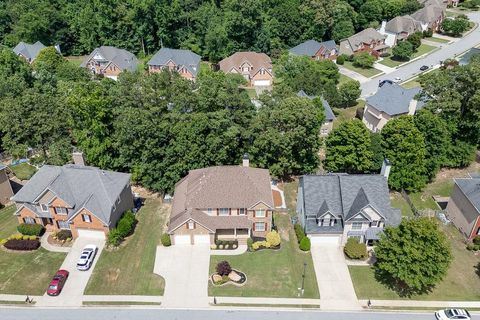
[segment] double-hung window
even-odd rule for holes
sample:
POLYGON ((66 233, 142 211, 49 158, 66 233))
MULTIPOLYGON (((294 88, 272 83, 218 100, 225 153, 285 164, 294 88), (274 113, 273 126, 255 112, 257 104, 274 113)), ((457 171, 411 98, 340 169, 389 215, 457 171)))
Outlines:
POLYGON ((361 230, 362 228, 362 222, 353 222, 352 225, 352 230, 361 230))
POLYGON ((82 220, 85 222, 90 223, 92 222, 91 219, 90 215, 86 214, 82 214, 82 220))
POLYGON ((229 214, 229 208, 220 208, 219 211, 219 216, 228 216, 229 214))
POLYGON ((23 217, 24 223, 29 224, 35 224, 35 219, 31 217, 25 217, 24 219, 23 217))
POLYGON ((255 231, 265 231, 265 223, 263 222, 256 222, 255 225, 255 231))
POLYGON ((45 204, 40 204, 41 210, 44 212, 48 212, 48 206, 45 204))
POLYGON ((238 209, 238 215, 244 216, 245 214, 246 216, 246 210, 245 208, 242 208, 238 209))
POLYGON ((266 211, 263 209, 258 209, 260 210, 255 210, 255 217, 261 218, 266 216, 266 211))
POLYGON ((56 207, 55 210, 56 214, 66 215, 67 213, 67 209, 62 207, 56 207))

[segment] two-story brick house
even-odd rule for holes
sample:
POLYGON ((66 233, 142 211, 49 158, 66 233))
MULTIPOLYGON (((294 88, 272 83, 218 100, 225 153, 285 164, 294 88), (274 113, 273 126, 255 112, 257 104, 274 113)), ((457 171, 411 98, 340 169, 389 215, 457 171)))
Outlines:
POLYGON ((93 50, 91 54, 81 63, 81 67, 87 68, 89 70, 94 74, 102 75, 109 78, 116 80, 121 72, 125 71, 129 71, 133 72, 137 70, 138 66, 138 60, 134 54, 124 49, 117 48, 112 46, 102 46, 93 50))
POLYGON ((114 227, 124 212, 133 208, 133 197, 130 185, 130 174, 102 170, 94 167, 75 165, 54 166, 46 165, 41 167, 23 188, 16 194, 12 198, 17 208, 16 213, 19 223, 40 224, 46 227, 47 231, 57 231, 63 229, 71 230, 74 238, 84 235, 103 237, 114 227))
POLYGON ((344 245, 349 237, 354 237, 365 243, 370 244, 379 238, 380 233, 386 225, 398 225, 401 220, 400 210, 391 207, 386 176, 390 169, 384 166, 383 174, 377 175, 357 175, 339 174, 317 175, 305 175, 300 178, 297 199, 297 213, 299 221, 312 243, 326 243, 344 245))
POLYGON ((340 54, 350 55, 361 52, 367 52, 377 57, 388 49, 388 45, 385 44, 386 36, 381 34, 376 30, 372 28, 368 28, 361 31, 356 34, 341 41, 339 46, 339 50, 340 54))
POLYGON ((315 40, 308 40, 304 42, 290 49, 289 48, 289 53, 293 55, 303 56, 307 56, 315 60, 319 60, 328 59, 332 60, 336 59, 338 51, 337 46, 334 40, 325 41, 323 42, 319 42, 315 40))
POLYGON ((220 70, 226 73, 233 73, 242 75, 248 82, 249 86, 266 87, 273 85, 272 59, 264 53, 250 52, 237 52, 232 55, 220 61, 219 66, 220 70))
POLYGON ((269 171, 265 169, 252 168, 248 166, 248 160, 244 159, 244 166, 219 166, 193 170, 185 177, 176 184, 171 214, 168 229, 173 244, 192 244, 205 243, 214 244, 216 239, 227 240, 237 240, 241 243, 246 243, 247 239, 251 237, 264 238, 272 227, 272 217, 274 208, 269 171))
POLYGON ((166 69, 172 72, 175 71, 183 77, 189 80, 195 81, 200 70, 200 65, 201 57, 190 50, 165 48, 161 48, 148 62, 148 71, 151 73, 157 73, 166 69))

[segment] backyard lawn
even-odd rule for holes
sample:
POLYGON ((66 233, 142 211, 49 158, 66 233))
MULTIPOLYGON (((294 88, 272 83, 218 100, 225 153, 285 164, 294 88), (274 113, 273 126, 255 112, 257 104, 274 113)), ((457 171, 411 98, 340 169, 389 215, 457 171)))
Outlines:
MULTIPOLYGON (((412 56, 410 60, 410 61, 422 55, 430 52, 436 49, 437 49, 437 47, 428 45, 426 44, 421 44, 419 48, 417 50, 412 56)), ((393 60, 391 55, 390 57, 386 57, 381 61, 379 63, 392 68, 396 67, 404 63, 408 63, 408 61, 401 61, 393 60)), ((391 49, 389 49, 390 54, 391 53, 391 49)))
POLYGON ((285 201, 287 206, 288 211, 291 216, 295 216, 296 214, 296 205, 298 186, 298 180, 293 180, 293 181, 285 183, 280 183, 279 186, 284 192, 285 201))
MULTIPOLYGON (((480 261, 480 257, 476 256, 471 252, 466 250, 462 234, 452 225, 445 227, 442 226, 451 242, 452 252, 454 258, 447 274, 446 278, 437 285, 430 294, 412 296, 411 299, 418 300, 449 300, 458 301, 463 300, 467 301, 480 300, 480 278, 476 273, 475 267, 480 261)), ((358 299, 405 299, 375 280, 373 269, 363 266, 349 266, 350 272, 358 299)))
POLYGON ((334 108, 334 112, 336 116, 336 120, 334 120, 333 127, 334 129, 338 127, 338 125, 347 120, 349 120, 355 118, 357 108, 362 108, 365 106, 365 102, 366 101, 358 99, 356 105, 352 107, 346 108, 334 108))
MULTIPOLYGON (((45 292, 49 282, 62 263, 65 258, 66 254, 62 253, 54 253, 41 249, 31 252, 7 252, 2 248, 0 251, 0 294, 42 295, 45 292)), ((15 211, 15 206, 11 206, 0 210, 0 239, 5 238, 16 232, 16 227, 18 224, 17 219, 13 214, 15 211)))
POLYGON ((214 273, 217 263, 223 260, 227 260, 232 267, 246 273, 247 279, 247 283, 242 287, 237 287, 233 285, 228 285, 220 287, 214 287, 210 282, 208 292, 210 296, 231 296, 254 297, 277 297, 294 298, 298 297, 298 289, 301 285, 303 269, 303 263, 307 262, 306 273, 304 298, 319 298, 316 278, 310 253, 305 253, 299 250, 290 220, 289 215, 277 213, 274 218, 282 239, 281 249, 279 251, 269 250, 263 250, 256 252, 248 252, 241 255, 231 256, 211 256, 210 265, 210 273, 214 273))
POLYGON ((156 250, 165 222, 167 216, 166 209, 162 208, 160 199, 151 199, 146 201, 144 207, 140 209, 137 215, 138 223, 133 234, 122 244, 118 250, 104 250, 101 255, 87 286, 85 294, 94 295, 162 295, 164 288, 164 279, 153 272, 156 250))
POLYGON ((412 217, 413 213, 409 205, 399 192, 390 192, 390 198, 392 207, 395 208, 401 209, 402 215, 402 217, 412 217))
POLYGON ((13 165, 9 166, 9 167, 13 172, 18 179, 23 180, 28 180, 34 175, 37 170, 35 167, 27 163, 19 163, 21 164, 13 165))
POLYGON ((69 61, 78 66, 80 66, 80 65, 86 57, 87 56, 67 56, 65 59, 69 61))
POLYGON ((344 65, 342 66, 350 70, 358 73, 368 78, 373 77, 383 72, 379 70, 372 67, 373 68, 360 68, 353 65, 352 62, 348 61, 345 61, 344 65))

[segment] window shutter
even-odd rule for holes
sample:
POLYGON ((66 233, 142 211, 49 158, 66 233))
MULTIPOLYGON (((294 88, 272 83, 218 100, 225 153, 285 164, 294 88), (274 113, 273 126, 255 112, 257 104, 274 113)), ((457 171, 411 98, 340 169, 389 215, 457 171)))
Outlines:
POLYGON ((268 217, 268 210, 265 210, 265 217, 268 217))
MULTIPOLYGON (((257 224, 253 223, 253 231, 257 230, 256 229, 256 225, 257 224)), ((480 228, 479 227, 479 229, 480 229, 480 228)))
POLYGON ((194 220, 193 225, 193 229, 196 229, 196 222, 194 220))
POLYGON ((256 210, 253 210, 253 217, 256 218, 256 210))
POLYGON ((231 210, 233 209, 229 208, 229 213, 230 217, 232 214, 231 210))
POLYGON ((267 231, 268 224, 265 222, 265 231, 267 231))

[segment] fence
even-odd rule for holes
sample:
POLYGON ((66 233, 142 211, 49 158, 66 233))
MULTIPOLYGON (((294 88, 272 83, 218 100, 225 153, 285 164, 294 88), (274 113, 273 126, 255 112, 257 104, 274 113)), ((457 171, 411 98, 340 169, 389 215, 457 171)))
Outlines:
POLYGON ((417 209, 414 204, 411 200, 409 196, 405 191, 406 190, 401 190, 401 194, 402 196, 406 201, 410 207, 415 217, 430 217, 430 218, 438 216, 439 214, 445 212, 442 210, 422 209, 417 209))

